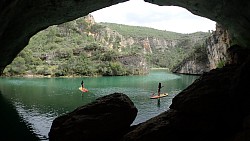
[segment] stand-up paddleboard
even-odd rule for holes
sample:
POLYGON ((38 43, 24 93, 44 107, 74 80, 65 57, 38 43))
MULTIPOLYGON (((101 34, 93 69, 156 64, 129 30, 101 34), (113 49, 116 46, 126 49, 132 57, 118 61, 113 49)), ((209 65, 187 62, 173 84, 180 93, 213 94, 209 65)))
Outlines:
POLYGON ((169 93, 161 93, 163 94, 151 96, 150 98, 153 99, 161 98, 169 95, 167 94, 169 93))
POLYGON ((79 87, 79 90, 83 92, 87 92, 89 91, 85 88, 79 87))

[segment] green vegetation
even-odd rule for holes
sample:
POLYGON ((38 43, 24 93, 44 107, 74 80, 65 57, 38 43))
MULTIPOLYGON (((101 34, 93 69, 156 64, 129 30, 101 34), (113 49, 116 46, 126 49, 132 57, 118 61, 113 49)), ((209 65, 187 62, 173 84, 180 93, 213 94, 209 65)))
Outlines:
POLYGON ((208 37, 209 34, 205 32, 198 32, 190 34, 184 34, 173 32, 161 30, 156 29, 152 28, 136 26, 132 26, 120 24, 110 23, 100 23, 100 25, 106 26, 115 31, 116 31, 122 35, 127 38, 129 37, 138 38, 157 38, 171 40, 178 40, 182 38, 188 38, 186 39, 195 38, 201 38, 208 37))
MULTIPOLYGON (((177 44, 173 48, 172 46, 160 49, 157 49, 153 48, 153 53, 147 54, 146 55, 147 62, 150 64, 150 67, 168 68, 171 69, 175 66, 194 53, 197 48, 203 47, 204 41, 209 35, 209 33, 203 32, 197 32, 190 34, 184 34, 167 31, 159 30, 151 28, 145 27, 133 26, 111 23, 101 23, 101 25, 106 26, 115 31, 121 34, 125 37, 127 38, 131 37, 136 39, 141 40, 146 38, 150 40, 159 39, 163 39, 177 44)), ((131 49, 129 50, 131 54, 135 54, 139 52, 142 54, 143 49, 141 45, 133 45, 131 49)), ((128 51, 123 51, 126 52, 128 51)))
POLYGON ((107 75, 109 76, 145 74, 147 66, 142 66, 139 64, 147 64, 151 67, 166 67, 171 69, 194 51, 196 47, 194 46, 199 46, 208 35, 208 33, 199 32, 191 34, 183 34, 158 30, 150 28, 130 26, 109 23, 93 24, 87 22, 84 17, 70 22, 52 26, 40 32, 31 38, 29 43, 25 49, 21 51, 12 63, 4 69, 4 74, 8 76, 24 75, 63 76, 86 76, 107 75), (146 51, 143 43, 146 39, 150 42, 156 39, 163 42, 168 41, 176 45, 160 45, 154 46, 151 44, 147 49, 152 51, 146 51), (125 47, 121 42, 131 37, 137 42, 125 47))
POLYGON ((148 38, 146 37, 153 38, 163 38, 171 40, 175 39, 179 39, 183 34, 167 31, 159 30, 151 28, 146 27, 134 26, 125 25, 112 23, 100 23, 101 25, 106 26, 110 28, 115 31, 116 31, 125 37, 142 38, 148 38))
POLYGON ((218 62, 217 67, 217 68, 221 68, 225 66, 226 62, 225 60, 222 60, 218 62))

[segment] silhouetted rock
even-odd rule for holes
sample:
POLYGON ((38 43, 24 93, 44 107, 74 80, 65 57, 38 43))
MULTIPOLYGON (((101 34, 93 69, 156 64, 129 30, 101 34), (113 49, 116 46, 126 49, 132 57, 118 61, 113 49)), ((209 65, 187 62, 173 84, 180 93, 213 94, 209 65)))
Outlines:
POLYGON ((134 120, 137 114, 137 109, 134 105, 132 101, 124 94, 119 93, 115 93, 99 98, 93 102, 84 106, 78 108, 72 112, 57 118, 53 121, 51 129, 49 133, 49 137, 50 141, 98 141, 103 140, 112 141, 116 141, 126 132, 130 129, 130 126, 134 120))
POLYGON ((244 63, 248 56, 249 56, 250 52, 250 50, 248 48, 244 48, 238 45, 235 45, 231 46, 231 47, 227 49, 228 54, 228 58, 227 63, 230 64, 239 64, 237 65, 244 63))

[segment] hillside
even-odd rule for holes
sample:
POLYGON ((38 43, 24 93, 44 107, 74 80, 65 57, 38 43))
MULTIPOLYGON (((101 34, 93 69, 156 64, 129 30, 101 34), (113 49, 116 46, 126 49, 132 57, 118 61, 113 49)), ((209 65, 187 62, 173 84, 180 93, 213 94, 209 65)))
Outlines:
MULTIPOLYGON (((102 36, 112 37, 112 39, 118 36, 117 34, 122 35, 119 39, 120 43, 120 48, 124 49, 130 48, 135 52, 139 52, 142 54, 146 54, 148 60, 148 64, 151 67, 162 67, 171 69, 178 64, 183 60, 193 54, 197 50, 201 50, 198 48, 205 48, 204 43, 205 43, 205 39, 209 37, 211 33, 202 32, 198 32, 190 34, 183 34, 172 32, 159 30, 151 28, 125 25, 110 23, 100 23, 100 25, 105 26, 112 30, 110 33, 102 34, 102 36), (115 35, 115 37, 111 36, 115 35)), ((113 42, 109 40, 109 44, 113 42)), ((97 38, 101 41, 102 39, 97 38)), ((200 49, 203 50, 205 49, 200 49)))
POLYGON ((135 38, 162 38, 172 40, 179 39, 183 36, 186 36, 183 34, 173 32, 160 30, 146 27, 134 26, 125 25, 121 24, 109 23, 98 23, 101 25, 106 26, 115 31, 116 31, 122 35, 126 38, 130 37, 135 38))
POLYGON ((52 26, 40 32, 31 38, 28 45, 4 71, 4 74, 8 76, 23 75, 38 75, 61 76, 84 76, 107 75, 139 75, 148 73, 149 68, 154 67, 164 67, 171 68, 180 62, 190 54, 197 48, 203 47, 203 43, 205 39, 209 34, 200 32, 191 34, 183 34, 158 30, 150 28, 134 26, 130 26, 110 23, 96 23, 91 15, 89 15, 70 22, 52 26))

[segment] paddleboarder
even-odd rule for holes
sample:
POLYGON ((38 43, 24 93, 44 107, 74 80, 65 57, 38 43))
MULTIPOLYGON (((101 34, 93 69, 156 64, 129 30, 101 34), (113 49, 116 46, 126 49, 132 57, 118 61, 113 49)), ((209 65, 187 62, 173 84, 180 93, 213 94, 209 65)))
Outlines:
POLYGON ((83 90, 84 87, 84 83, 82 79, 81 84, 83 90))
POLYGON ((160 96, 160 89, 165 86, 161 86, 161 83, 159 83, 158 86, 158 96, 160 96))

